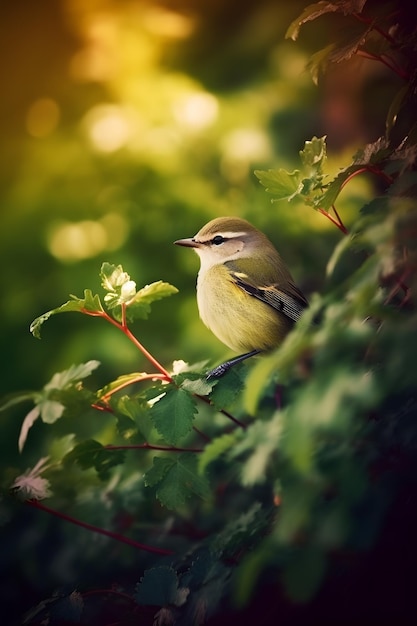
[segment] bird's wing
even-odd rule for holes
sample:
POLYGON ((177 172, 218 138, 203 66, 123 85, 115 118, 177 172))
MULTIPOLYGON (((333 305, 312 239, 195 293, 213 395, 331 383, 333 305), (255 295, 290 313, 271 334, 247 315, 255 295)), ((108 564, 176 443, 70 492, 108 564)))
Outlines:
POLYGON ((297 322, 308 305, 308 302, 300 290, 292 283, 288 284, 288 289, 284 290, 277 285, 273 285, 262 287, 257 286, 251 283, 245 274, 235 271, 231 271, 230 274, 235 284, 248 294, 267 304, 293 321, 297 322))

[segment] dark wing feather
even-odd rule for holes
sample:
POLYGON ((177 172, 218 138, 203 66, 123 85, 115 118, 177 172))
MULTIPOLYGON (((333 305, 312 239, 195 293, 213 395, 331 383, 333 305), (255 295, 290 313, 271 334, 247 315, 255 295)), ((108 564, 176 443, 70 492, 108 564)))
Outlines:
POLYGON ((293 321, 297 322, 308 305, 308 302, 300 290, 292 283, 289 286, 289 290, 284 290, 275 285, 260 287, 254 285, 247 281, 246 275, 244 279, 239 272, 231 271, 230 273, 236 285, 240 287, 243 291, 267 304, 293 321))

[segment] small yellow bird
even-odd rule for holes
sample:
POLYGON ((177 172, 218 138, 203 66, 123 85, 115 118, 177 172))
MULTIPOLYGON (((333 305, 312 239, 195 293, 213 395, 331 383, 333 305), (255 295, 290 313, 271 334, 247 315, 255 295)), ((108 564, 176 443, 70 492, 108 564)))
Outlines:
POLYGON ((308 305, 306 298, 296 285, 285 263, 269 239, 246 220, 234 217, 221 217, 208 222, 194 237, 175 241, 177 245, 193 248, 200 258, 200 268, 197 280, 197 300, 200 316, 205 325, 225 344, 233 350, 243 354, 218 366, 207 374, 209 378, 222 376, 229 368, 249 357, 279 345, 308 305))

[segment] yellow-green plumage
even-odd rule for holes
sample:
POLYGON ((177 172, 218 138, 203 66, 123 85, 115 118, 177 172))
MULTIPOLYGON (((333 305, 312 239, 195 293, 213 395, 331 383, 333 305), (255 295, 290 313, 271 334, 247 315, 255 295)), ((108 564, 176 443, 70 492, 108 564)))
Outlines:
POLYGON ((306 299, 296 286, 288 269, 280 255, 267 237, 245 220, 232 217, 216 218, 204 226, 193 238, 178 240, 177 244, 194 248, 200 258, 201 265, 197 280, 197 299, 200 316, 205 325, 226 345, 237 352, 248 352, 268 350, 279 345, 307 305, 306 299))
POLYGON ((267 304, 253 298, 235 284, 226 265, 215 265, 198 277, 197 288, 197 299, 200 316, 205 325, 226 345, 236 352, 245 352, 270 349, 279 344, 291 328, 293 322, 267 304))

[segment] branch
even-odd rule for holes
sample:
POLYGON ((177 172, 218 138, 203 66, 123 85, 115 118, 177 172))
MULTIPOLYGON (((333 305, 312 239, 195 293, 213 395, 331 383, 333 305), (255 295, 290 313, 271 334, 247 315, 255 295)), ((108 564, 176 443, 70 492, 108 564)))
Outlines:
POLYGON ((109 537, 115 540, 131 546, 137 549, 160 555, 172 555, 174 551, 161 548, 154 547, 137 542, 134 540, 119 534, 87 523, 72 517, 49 507, 36 500, 25 500, 25 504, 33 507, 48 513, 75 525, 79 526, 90 531, 98 533, 109 537))
POLYGON ((87 315, 103 318, 110 323, 123 332, 128 338, 142 353, 150 362, 165 378, 169 383, 173 380, 169 373, 151 354, 133 334, 128 327, 126 321, 126 306, 122 306, 122 322, 120 323, 109 315, 104 311, 90 311, 86 309, 82 309, 81 312, 87 315))
POLYGON ((380 56, 367 52, 363 50, 358 50, 357 55, 372 60, 378 61, 382 63, 391 70, 395 73, 401 78, 407 81, 410 80, 409 74, 401 68, 394 64, 390 58, 389 60, 384 56, 380 56))
POLYGON ((345 234, 349 234, 347 229, 341 221, 334 207, 334 206, 332 207, 335 212, 338 219, 335 219, 329 212, 324 209, 320 208, 317 209, 317 211, 325 216, 345 234))

